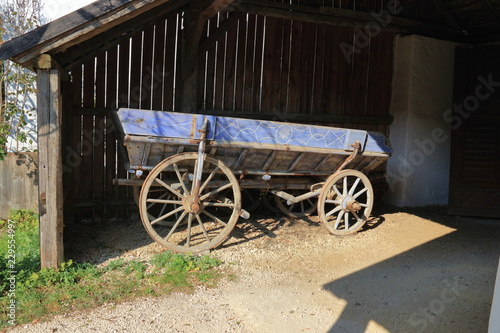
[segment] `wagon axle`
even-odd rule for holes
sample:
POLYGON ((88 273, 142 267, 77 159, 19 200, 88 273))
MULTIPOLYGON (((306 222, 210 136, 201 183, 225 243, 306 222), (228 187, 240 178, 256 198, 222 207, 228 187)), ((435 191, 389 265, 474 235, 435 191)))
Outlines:
POLYGON ((358 212, 362 208, 359 202, 358 202, 354 199, 351 198, 353 197, 348 197, 344 198, 342 205, 345 212, 354 211, 358 212))

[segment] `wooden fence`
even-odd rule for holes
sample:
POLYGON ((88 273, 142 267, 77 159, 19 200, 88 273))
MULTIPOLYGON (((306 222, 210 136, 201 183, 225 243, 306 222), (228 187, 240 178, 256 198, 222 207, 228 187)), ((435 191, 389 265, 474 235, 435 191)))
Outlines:
POLYGON ((9 216, 9 211, 13 209, 31 209, 38 212, 38 153, 8 153, 4 160, 0 162, 0 219, 5 219, 9 216))

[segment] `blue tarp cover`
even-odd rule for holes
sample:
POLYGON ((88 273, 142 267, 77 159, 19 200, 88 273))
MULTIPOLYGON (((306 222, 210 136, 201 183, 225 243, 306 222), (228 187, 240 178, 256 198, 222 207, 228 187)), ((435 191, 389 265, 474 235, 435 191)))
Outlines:
POLYGON ((363 151, 377 153, 391 153, 391 148, 387 145, 385 136, 381 133, 350 129, 259 120, 255 120, 216 116, 212 116, 161 111, 155 111, 132 109, 121 109, 117 112, 119 121, 125 135, 162 137, 167 138, 183 138, 188 139, 199 138, 200 133, 198 131, 202 126, 204 119, 208 117, 208 126, 207 139, 225 142, 257 143, 343 150, 353 150, 350 146, 357 140, 361 143, 363 151))

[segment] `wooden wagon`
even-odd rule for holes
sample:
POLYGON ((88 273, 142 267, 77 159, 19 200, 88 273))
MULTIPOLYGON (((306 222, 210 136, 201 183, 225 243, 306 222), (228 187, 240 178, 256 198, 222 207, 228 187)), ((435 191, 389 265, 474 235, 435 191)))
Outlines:
POLYGON ((276 198, 276 206, 288 215, 300 217, 317 212, 321 222, 331 234, 341 236, 357 232, 367 220, 373 207, 373 188, 367 175, 390 156, 391 150, 383 134, 358 130, 204 115, 127 109, 121 109, 114 114, 115 124, 127 155, 125 168, 134 176, 129 179, 117 179, 117 184, 134 186, 141 219, 147 231, 153 239, 168 249, 177 252, 200 253, 216 247, 228 237, 240 217, 248 218, 249 214, 242 205, 242 190, 250 189, 273 194, 276 198))

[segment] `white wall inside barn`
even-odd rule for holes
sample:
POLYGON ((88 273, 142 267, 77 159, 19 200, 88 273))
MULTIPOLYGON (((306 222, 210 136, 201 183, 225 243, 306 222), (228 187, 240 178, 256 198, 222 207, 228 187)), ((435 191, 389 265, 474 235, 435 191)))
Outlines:
POLYGON ((451 108, 453 99, 454 43, 418 36, 396 37, 394 49, 394 65, 393 90, 391 106, 391 113, 394 117, 394 121, 390 128, 390 139, 394 152, 387 164, 387 178, 390 188, 385 197, 387 202, 397 206, 413 206, 440 205, 448 203, 450 157, 450 124, 444 120, 446 111, 451 108))

